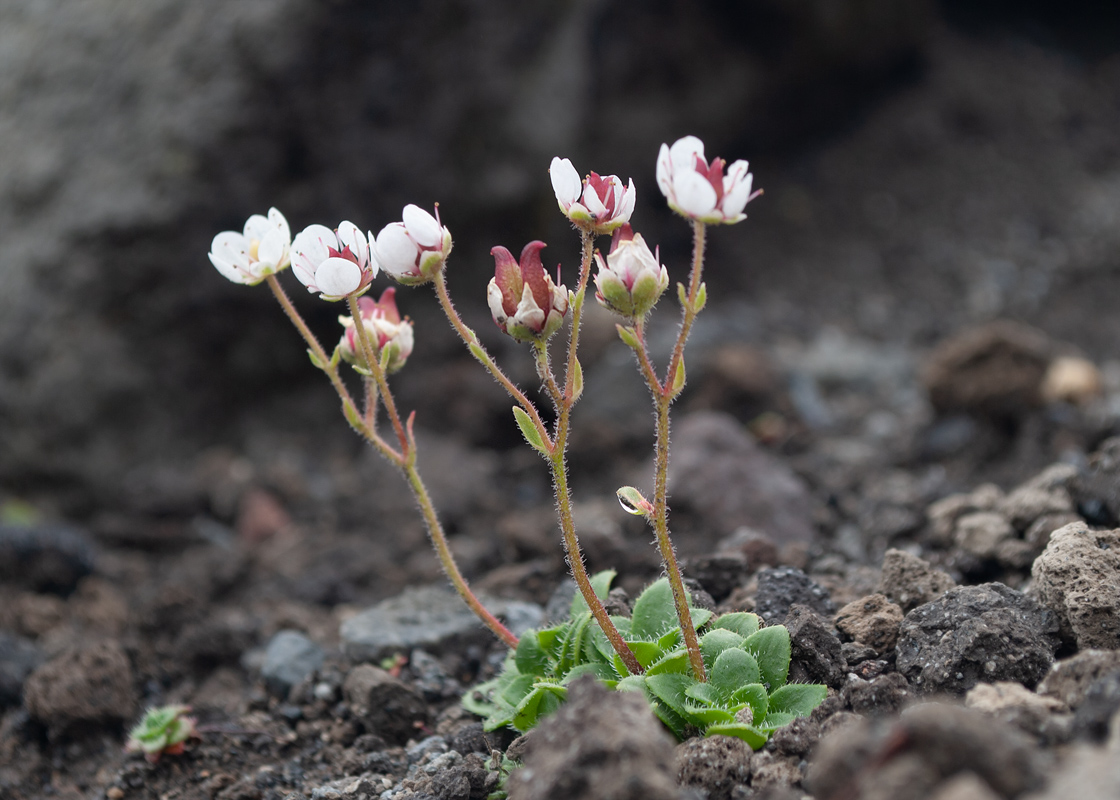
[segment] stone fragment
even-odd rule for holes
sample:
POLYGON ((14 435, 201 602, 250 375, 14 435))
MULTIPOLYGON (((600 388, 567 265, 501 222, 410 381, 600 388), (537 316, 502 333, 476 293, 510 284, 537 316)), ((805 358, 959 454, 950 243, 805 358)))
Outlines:
POLYGON ((809 607, 797 604, 791 607, 789 614, 782 623, 790 633, 791 647, 791 659, 789 677, 790 683, 819 683, 838 688, 842 684, 847 667, 839 639, 832 633, 830 625, 809 607))
POLYGON ((768 622, 775 622, 783 619, 795 603, 807 606, 817 613, 829 617, 834 613, 835 607, 825 589, 811 579, 801 570, 791 567, 777 567, 760 570, 757 574, 757 589, 755 601, 755 612, 768 622))
POLYGON ((20 703, 25 679, 43 660, 43 655, 32 641, 0 630, 0 711, 6 708, 20 703))
POLYGON ((261 672, 261 676, 270 692, 281 698, 286 698, 290 689, 310 676, 323 665, 325 655, 323 649, 301 632, 293 630, 283 630, 276 633, 268 643, 261 672))
POLYGON ((897 640, 899 627, 904 617, 901 607, 890 602, 884 594, 873 594, 843 606, 836 616, 836 627, 856 642, 867 645, 874 649, 876 655, 892 650, 897 640))
POLYGON ((726 736, 690 738, 676 747, 675 760, 677 779, 681 787, 694 787, 704 792, 708 800, 730 800, 736 787, 749 785, 752 751, 750 746, 740 739, 726 736))
POLYGON ((848 675, 841 694, 845 703, 855 713, 868 717, 887 716, 896 714, 914 699, 914 693, 903 676, 895 671, 866 680, 852 673, 848 675))
POLYGON ((68 526, 46 523, 29 525, 0 524, 0 583, 39 592, 49 592, 66 595, 73 591, 80 579, 91 573, 94 567, 94 548, 87 534, 82 530, 68 526))
POLYGON ((542 721, 527 741, 523 768, 514 772, 508 780, 509 800, 595 800, 608 797, 620 800, 683 800, 682 792, 676 781, 673 741, 639 694, 609 691, 591 679, 584 678, 570 684, 568 701, 554 714, 542 721))
POLYGON ((115 642, 107 641, 83 648, 70 650, 45 663, 30 674, 24 684, 25 705, 33 717, 41 721, 54 733, 62 733, 79 724, 116 722, 131 719, 137 711, 131 664, 123 649, 115 642))
POLYGON ((897 667, 919 691, 962 694, 981 681, 1013 680, 1032 688, 1043 678, 1050 666, 1057 643, 1058 622, 1054 614, 1026 596, 998 582, 978 586, 958 587, 908 613, 902 623, 896 649, 897 667))
POLYGON ((965 698, 965 706, 986 713, 1003 722, 1017 727, 1026 733, 1048 740, 1059 738, 1063 733, 1069 713, 1069 707, 1057 699, 1030 691, 1018 683, 1000 681, 993 684, 981 683, 970 689, 965 698))
POLYGON ((764 750, 759 752, 753 757, 751 785, 753 790, 766 796, 785 791, 789 791, 791 787, 801 786, 802 774, 799 766, 801 759, 797 757, 784 757, 773 751, 764 750))
POLYGON ((997 509, 1004 498, 1003 490, 993 484, 982 484, 970 493, 949 495, 929 505, 927 512, 930 524, 932 541, 940 546, 946 546, 951 543, 957 520, 961 517, 971 513, 993 511, 997 509))
POLYGON ((692 507, 708 525, 724 536, 745 525, 763 531, 778 544, 813 541, 815 531, 812 515, 814 501, 803 481, 783 462, 761 448, 734 417, 721 412, 703 411, 686 415, 674 429, 673 456, 669 473, 669 490, 676 500, 692 507))
POLYGON ((878 591, 900 606, 904 613, 935 599, 957 585, 947 573, 932 567, 929 563, 918 557, 897 549, 886 550, 878 591))
POLYGON ((1053 610, 1060 620, 1063 636, 1075 642, 1078 648, 1120 649, 1120 530, 1092 531, 1083 523, 1072 523, 1053 533, 1045 551, 1035 560, 1032 570, 1035 591, 1041 602, 1053 610))
POLYGON ((957 521, 953 536, 954 543, 966 552, 981 559, 994 558, 1001 543, 1013 537, 1015 532, 1011 525, 1003 515, 992 512, 976 512, 961 517, 957 521))
POLYGON ((1115 670, 1104 675, 1095 680, 1086 691, 1084 701, 1075 713, 1072 729, 1073 736, 1097 742, 1103 742, 1108 737, 1114 721, 1118 719, 1117 712, 1120 708, 1120 670, 1115 670))
POLYGON ((360 664, 350 671, 343 684, 343 693, 353 712, 362 722, 369 731, 394 744, 403 744, 410 738, 415 736, 420 726, 428 723, 428 708, 423 698, 410 687, 384 670, 369 664, 360 664))
POLYGON ((1044 376, 1041 388, 1042 399, 1048 403, 1063 402, 1077 404, 1085 404, 1102 393, 1103 380, 1100 370, 1086 358, 1068 355, 1057 356, 1050 364, 1044 376))
POLYGON ((1045 790, 1029 796, 1029 800, 1114 800, 1120 796, 1120 759, 1116 742, 1110 741, 1108 746, 1103 748, 1096 744, 1075 746, 1052 772, 1045 790))
POLYGON ((1074 710, 1082 705, 1089 687, 1098 679, 1112 672, 1120 671, 1120 650, 1101 650, 1089 649, 1054 663, 1046 676, 1038 687, 1039 694, 1057 699, 1074 710))
POLYGON ((1070 480, 1068 487, 1078 513, 1092 524, 1113 527, 1120 524, 1120 437, 1112 437, 1101 443, 1097 451, 1090 456, 1087 467, 1070 480))
POLYGON ((717 603, 722 601, 746 580, 749 574, 747 558, 743 553, 718 553, 690 560, 687 565, 685 571, 688 577, 696 579, 717 603))

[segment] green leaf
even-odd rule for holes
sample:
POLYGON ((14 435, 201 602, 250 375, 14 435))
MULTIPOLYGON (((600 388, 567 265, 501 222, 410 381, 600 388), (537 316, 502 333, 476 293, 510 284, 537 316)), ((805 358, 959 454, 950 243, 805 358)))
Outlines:
POLYGON ((518 406, 514 406, 513 411, 517 424, 528 444, 541 454, 547 456, 548 450, 545 444, 531 418, 523 409, 518 406))
POLYGON ((692 699, 708 705, 716 705, 721 703, 720 691, 710 683, 695 683, 685 688, 685 696, 692 699))
POLYGON ((546 716, 556 710, 567 695, 567 689, 557 684, 545 683, 538 683, 517 707, 513 722, 514 727, 523 733, 533 727, 542 716, 546 716))
POLYGON ((570 624, 566 622, 553 627, 540 630, 536 636, 541 647, 548 655, 553 660, 559 660, 562 644, 562 637, 567 634, 570 624))
POLYGON ((589 674, 604 682, 613 680, 617 681, 618 676, 609 665, 604 662, 577 664, 561 679, 560 684, 566 686, 581 676, 589 674))
POLYGON ((492 713, 496 706, 492 698, 497 682, 497 678, 478 685, 464 692, 461 701, 464 708, 478 716, 487 717, 492 713))
POLYGON ((691 618, 693 623, 694 629, 700 629, 714 616, 714 612, 707 609, 696 607, 691 607, 691 618))
POLYGON ((756 725, 760 730, 767 731, 773 731, 778 729, 784 727, 797 718, 796 715, 788 712, 776 712, 772 710, 764 717, 761 723, 756 725))
POLYGON ((710 668, 722 652, 730 648, 741 648, 744 642, 743 638, 731 630, 717 628, 709 631, 700 637, 700 649, 705 663, 710 668))
POLYGON ((534 631, 528 631, 520 637, 515 653, 515 661, 518 669, 522 674, 542 677, 546 675, 550 665, 547 653, 541 646, 538 637, 534 631))
POLYGON ((690 673, 691 669, 691 665, 688 656, 687 650, 681 649, 667 653, 660 659, 649 666, 646 670, 645 675, 652 675, 669 672, 682 673, 690 673))
POLYGON ((790 713, 800 717, 809 716, 815 708, 821 704, 827 696, 827 686, 815 684, 789 684, 778 689, 769 696, 769 713, 778 712, 790 713))
POLYGON ((663 673, 655 675, 646 675, 645 683, 652 693, 677 713, 683 715, 685 710, 686 699, 685 690, 697 681, 688 674, 672 673, 663 673))
POLYGON ((632 675, 619 680, 616 687, 616 691, 640 691, 644 693, 646 690, 645 678, 641 675, 632 675))
POLYGON ((573 392, 572 402, 578 400, 582 394, 584 384, 582 366, 577 358, 574 363, 573 392))
POLYGON ((664 650, 658 646, 656 642, 650 642, 639 640, 632 640, 627 642, 629 647, 643 668, 643 669, 660 660, 664 655, 664 650))
POLYGON ((717 706, 710 706, 686 703, 683 715, 690 722, 700 728, 706 728, 713 724, 735 722, 735 716, 731 711, 717 706))
POLYGON ((686 372, 684 360, 682 356, 678 363, 677 369, 673 381, 671 392, 671 397, 675 398, 684 388, 686 381, 686 372))
POLYGON ((769 738, 769 732, 763 732, 750 725, 735 723, 717 723, 708 727, 705 732, 707 736, 718 735, 732 736, 741 739, 749 744, 753 750, 757 750, 764 746, 769 738))
POLYGON ((505 686, 501 688, 500 692, 497 696, 503 701, 514 706, 518 706, 531 691, 536 680, 534 676, 528 675, 515 674, 512 680, 505 686))
POLYGON ((469 350, 476 359, 484 364, 487 362, 487 356, 485 351, 479 343, 475 342, 468 343, 469 350))
POLYGON ((365 424, 356 408, 350 402, 343 402, 343 413, 346 420, 355 430, 361 430, 365 428, 365 424))
POLYGON ((703 309, 706 304, 707 298, 706 285, 705 283, 701 283, 698 289, 694 310, 694 313, 698 313, 703 309))
MULTIPOLYGON (((610 585, 618 573, 614 570, 604 570, 597 573, 590 578, 590 583, 595 594, 600 600, 605 601, 609 595, 610 585)), ((578 615, 591 612, 582 593, 577 590, 574 594, 569 613, 570 618, 574 620, 578 615)))
POLYGON ((645 589, 634 602, 630 636, 635 639, 655 640, 678 623, 672 592, 667 579, 662 577, 645 589))
POLYGON ((757 659, 763 683, 768 685, 768 689, 772 693, 786 683, 791 655, 790 637, 787 629, 779 624, 762 629, 745 640, 743 647, 757 659))
POLYGON ((765 687, 759 682, 738 687, 731 695, 731 703, 736 705, 744 703, 751 708, 753 721, 763 720, 768 710, 768 697, 765 687))
POLYGON ((308 348, 307 353, 313 365, 320 370, 324 370, 325 366, 312 349, 308 348))
POLYGON ((683 307, 688 307, 688 302, 687 292, 683 283, 679 283, 677 284, 679 304, 683 307))
POLYGON ((747 612, 732 612, 720 616, 713 624, 713 628, 731 630, 745 638, 749 637, 759 630, 760 618, 755 614, 747 612))
POLYGON ((759 665, 753 656, 741 649, 731 648, 723 651, 716 659, 710 671, 709 680, 725 702, 729 700, 734 692, 743 686, 759 683, 760 679, 759 665))
POLYGON ((620 338, 626 345, 635 350, 640 350, 641 346, 634 328, 632 327, 615 324, 620 338))
POLYGON ((673 649, 681 642, 682 634, 679 627, 674 627, 657 639, 657 645, 667 652, 673 649))

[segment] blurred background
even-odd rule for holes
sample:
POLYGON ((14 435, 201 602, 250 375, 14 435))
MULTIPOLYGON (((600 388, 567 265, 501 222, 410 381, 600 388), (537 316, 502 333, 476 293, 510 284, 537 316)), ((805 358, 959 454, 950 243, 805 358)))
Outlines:
MULTIPOLYGON (((686 275, 690 228, 667 212, 653 177, 658 146, 689 133, 704 138, 709 156, 749 159, 764 196, 749 207, 750 220, 710 236, 708 323, 697 330, 698 367, 690 372, 692 406, 730 409, 744 423, 779 414, 778 440, 851 421, 859 435, 921 430, 904 452, 951 455, 981 434, 968 419, 944 427, 913 375, 927 353, 952 335, 1000 317, 1023 322, 1108 369, 1120 331, 1120 5, 983 0, 420 0, 410 3, 292 0, 88 0, 82 3, 5 0, 0 15, 0 498, 20 498, 52 513, 85 520, 115 506, 189 519, 198 500, 192 477, 217 468, 227 483, 242 452, 278 468, 277 441, 298 457, 354 458, 361 448, 337 416, 337 402, 266 289, 230 285, 206 261, 210 238, 275 204, 294 228, 346 219, 376 232, 410 203, 438 207, 456 240, 449 280, 459 306, 527 386, 534 381, 524 356, 498 337, 484 306, 490 247, 544 239, 546 262, 574 281, 579 242, 555 207, 546 168, 554 155, 571 157, 578 170, 632 176, 640 192, 634 226, 657 244, 675 281, 686 275), (882 396, 876 416, 862 406, 844 415, 829 394, 830 381, 882 396)), ((404 406, 418 408, 420 426, 520 459, 506 401, 466 359, 426 290, 405 290, 399 305, 417 321, 417 352, 398 382, 404 406)), ((592 320, 588 336, 589 384, 602 392, 585 413, 591 448, 639 448, 627 425, 650 426, 646 410, 626 412, 634 387, 623 382, 609 324, 592 320)), ((339 308, 309 296, 286 274, 287 287, 325 341, 334 342, 339 308)))

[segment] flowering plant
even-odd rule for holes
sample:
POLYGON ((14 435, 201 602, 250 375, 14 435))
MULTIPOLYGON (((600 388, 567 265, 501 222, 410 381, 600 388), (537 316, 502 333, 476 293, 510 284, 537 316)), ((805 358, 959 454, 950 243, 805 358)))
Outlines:
POLYGON ((494 246, 495 273, 487 288, 487 301, 496 325, 515 340, 532 345, 538 374, 556 415, 549 426, 529 398, 504 372, 452 306, 444 270, 453 245, 450 233, 435 216, 412 204, 375 236, 346 221, 333 230, 319 224, 306 227, 290 245, 292 270, 301 283, 324 299, 348 303, 341 340, 329 357, 290 301, 275 275, 288 262, 287 223, 278 211, 250 218, 242 235, 230 231, 216 236, 210 258, 222 275, 237 283, 267 283, 308 346, 312 363, 326 374, 339 395, 348 424, 403 473, 419 505, 442 567, 466 603, 512 652, 500 677, 469 694, 463 702, 486 718, 488 728, 512 725, 523 730, 564 699, 566 682, 587 673, 618 689, 642 691, 663 721, 681 737, 694 730, 738 736, 758 748, 775 728, 809 712, 825 698, 823 686, 785 687, 790 655, 788 632, 779 626, 761 629, 754 614, 729 614, 718 618, 691 606, 669 533, 667 495, 670 407, 685 385, 684 349, 694 322, 707 300, 702 276, 707 225, 739 223, 745 205, 756 196, 746 162, 706 161, 701 140, 690 136, 660 148, 656 179, 671 208, 692 221, 694 248, 687 283, 677 284, 682 317, 669 363, 661 375, 651 359, 646 336, 646 319, 669 284, 668 270, 630 224, 636 197, 633 182, 592 172, 582 179, 568 159, 552 159, 551 181, 559 207, 580 233, 581 260, 573 291, 551 278, 541 262, 542 241, 527 243, 517 261, 506 247, 494 246), (419 471, 412 416, 401 418, 387 377, 404 366, 415 344, 412 323, 399 315, 392 286, 376 301, 363 296, 380 269, 401 285, 430 284, 449 322, 472 354, 512 397, 514 418, 528 444, 546 460, 552 473, 563 545, 578 591, 568 623, 517 637, 479 601, 460 572, 419 471), (618 336, 631 349, 653 399, 656 421, 654 493, 650 501, 632 486, 616 490, 624 510, 645 517, 653 529, 666 576, 638 597, 631 617, 610 616, 602 602, 613 574, 587 575, 573 518, 566 459, 572 409, 584 389, 578 352, 582 312, 594 263, 596 300, 619 316, 618 336), (562 375, 553 370, 547 340, 568 321, 570 328, 562 375), (351 365, 365 385, 359 405, 339 370, 342 360, 351 365), (607 256, 595 250, 596 236, 614 233, 607 256), (378 427, 383 415, 393 431, 386 436, 378 427))

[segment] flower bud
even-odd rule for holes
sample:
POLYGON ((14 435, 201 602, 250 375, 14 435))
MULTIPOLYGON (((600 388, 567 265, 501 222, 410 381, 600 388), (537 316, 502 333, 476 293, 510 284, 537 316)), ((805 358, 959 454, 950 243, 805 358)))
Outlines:
POLYGON ((209 257, 212 263, 224 277, 233 282, 248 285, 258 284, 268 276, 281 271, 289 266, 291 239, 290 228, 284 216, 275 208, 270 208, 267 217, 257 214, 248 219, 241 234, 234 231, 224 231, 214 237, 209 257))
POLYGON ((403 209, 402 222, 391 223, 383 228, 376 238, 370 233, 370 241, 376 258, 382 269, 400 283, 407 285, 417 285, 429 282, 442 267, 452 248, 451 234, 446 227, 441 227, 438 217, 438 206, 435 217, 415 205, 409 204, 403 209))
POLYGON ((524 246, 519 264, 505 247, 497 246, 490 250, 496 261, 495 277, 488 284, 487 297, 494 321, 501 329, 519 342, 547 339, 558 330, 568 309, 568 294, 564 285, 556 286, 543 268, 540 252, 546 245, 540 241, 534 241, 524 246))
MULTIPOLYGON (((412 321, 401 318, 395 302, 395 289, 391 287, 385 290, 377 302, 366 296, 358 299, 360 317, 370 343, 379 359, 383 357, 383 352, 388 348, 387 372, 393 373, 402 368, 412 351, 414 342, 412 321)), ((350 364, 369 369, 363 354, 358 332, 352 316, 340 316, 339 320, 345 330, 339 345, 341 357, 350 364)))
POLYGON ((687 136, 677 140, 671 147, 662 143, 657 163, 657 182, 671 209, 684 216, 709 224, 733 224, 747 218, 742 212, 748 202, 759 195, 761 191, 751 192, 753 177, 748 170, 748 161, 739 160, 731 164, 725 176, 724 171, 725 161, 716 157, 709 165, 704 156, 704 144, 695 136, 687 136))
POLYGON ((355 294, 365 293, 377 272, 377 265, 371 256, 370 242, 352 222, 344 221, 333 231, 325 226, 316 224, 310 225, 297 235, 292 247, 292 269, 298 280, 306 286, 309 292, 319 292, 324 300, 336 301, 355 294))
POLYGON ((632 179, 624 189, 621 179, 613 175, 601 176, 593 172, 583 181, 569 159, 556 157, 551 162, 550 175, 556 198, 562 212, 579 227, 597 234, 609 234, 629 220, 634 210, 636 194, 632 179))
POLYGON ((642 236, 633 232, 629 224, 625 224, 615 232, 610 251, 605 260, 597 250, 594 257, 599 270, 594 278, 597 289, 596 298, 603 306, 629 319, 641 318, 651 310, 667 287, 669 282, 667 271, 659 262, 659 257, 650 251, 642 236))

